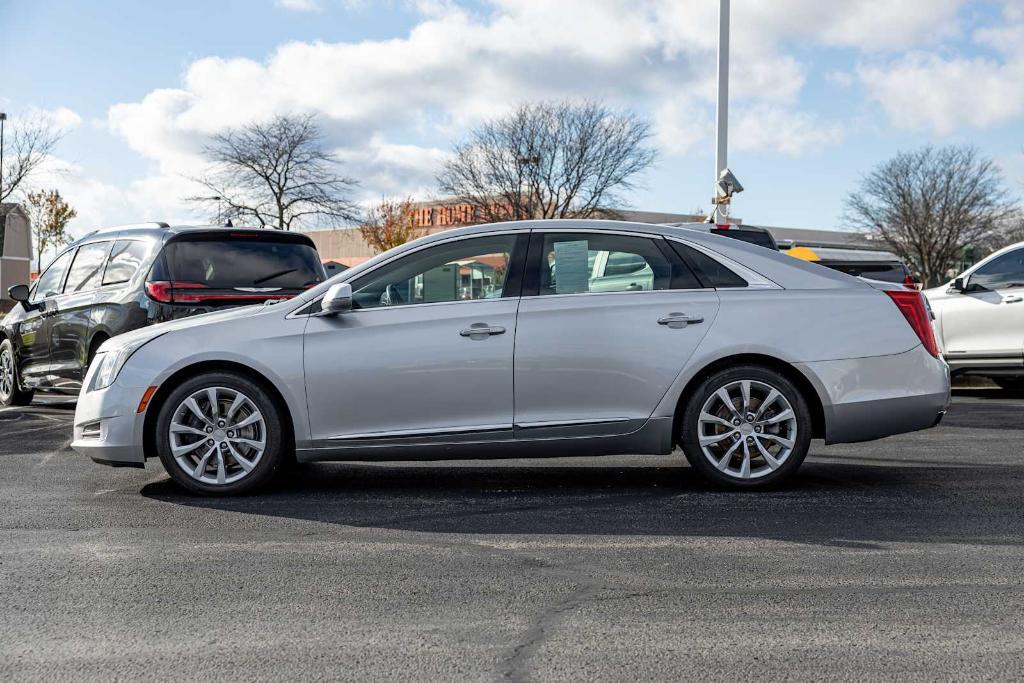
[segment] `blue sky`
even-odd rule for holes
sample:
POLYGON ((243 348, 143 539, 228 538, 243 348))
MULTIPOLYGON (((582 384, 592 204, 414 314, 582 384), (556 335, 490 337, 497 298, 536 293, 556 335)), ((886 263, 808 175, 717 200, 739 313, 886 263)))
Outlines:
MULTIPOLYGON (((315 0, 248 0, 160 3, 116 1, 0 0, 0 105, 13 118, 40 109, 68 130, 39 185, 60 188, 79 210, 75 232, 100 224, 149 219, 193 220, 199 217, 180 199, 194 190, 186 178, 203 170, 199 149, 207 135, 282 111, 307 111, 319 114, 350 174, 360 179, 359 199, 406 193, 432 197, 434 173, 453 143, 470 127, 525 100, 594 97, 651 118, 660 159, 628 201, 634 208, 684 212, 708 207, 713 161, 715 0, 562 0, 497 0, 490 2, 315 0)), ((753 223, 808 227, 842 227, 842 200, 863 172, 900 150, 931 143, 973 143, 1000 163, 1012 192, 1024 193, 1024 0, 733 0, 733 86, 730 164, 748 190, 736 200, 734 213, 753 223)))

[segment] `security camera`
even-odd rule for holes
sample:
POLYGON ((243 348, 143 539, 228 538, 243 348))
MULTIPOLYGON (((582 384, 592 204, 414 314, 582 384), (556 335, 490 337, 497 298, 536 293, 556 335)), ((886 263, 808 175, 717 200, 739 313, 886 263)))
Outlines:
POLYGON ((736 194, 743 192, 743 187, 730 169, 725 168, 721 173, 716 183, 718 194, 722 197, 728 198, 736 194))

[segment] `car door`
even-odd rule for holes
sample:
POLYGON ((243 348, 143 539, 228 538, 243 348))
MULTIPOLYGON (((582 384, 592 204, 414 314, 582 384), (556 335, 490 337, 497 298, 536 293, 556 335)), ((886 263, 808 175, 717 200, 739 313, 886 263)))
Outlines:
POLYGON ((513 414, 513 352, 521 272, 528 232, 520 231, 501 234, 458 238, 420 248, 386 263, 352 281, 354 310, 331 317, 310 317, 304 336, 304 365, 311 433, 317 447, 343 446, 365 440, 466 440, 486 435, 490 438, 510 438, 513 414))
POLYGON ((15 332, 17 342, 21 377, 27 386, 36 387, 46 383, 50 369, 50 316, 56 308, 55 301, 62 291, 67 271, 73 255, 72 250, 59 255, 41 274, 33 288, 30 300, 33 310, 26 312, 24 317, 17 325, 15 332))
POLYGON ((50 312, 50 368, 51 382, 55 388, 76 392, 80 387, 88 360, 91 310, 102 279, 103 271, 112 244, 111 240, 80 245, 72 261, 62 294, 54 299, 54 308, 50 312))
POLYGON ((684 263, 659 236, 597 232, 535 231, 532 237, 523 296, 517 321, 515 360, 515 430, 518 438, 624 434, 634 431, 648 419, 713 322, 719 306, 716 290, 703 288, 684 263), (594 267, 617 262, 625 272, 607 272, 607 268, 595 276, 594 267))
POLYGON ((982 358, 1021 361, 1024 342, 1024 247, 997 256, 974 270, 966 279, 963 292, 951 292, 943 302, 941 327, 945 353, 951 358, 982 358))

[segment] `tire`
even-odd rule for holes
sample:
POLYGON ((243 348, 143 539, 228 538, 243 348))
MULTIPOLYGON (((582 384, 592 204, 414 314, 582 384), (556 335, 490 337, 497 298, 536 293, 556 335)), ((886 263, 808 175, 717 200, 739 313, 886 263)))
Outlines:
POLYGON ((160 406, 156 427, 155 440, 159 457, 165 469, 174 481, 192 493, 210 496, 238 495, 253 491, 273 480, 285 464, 288 451, 282 437, 285 432, 280 410, 262 385, 242 375, 228 372, 213 372, 191 378, 175 389, 160 406), (217 411, 211 411, 211 394, 216 397, 217 411))
POLYGON ((0 344, 0 407, 28 406, 32 402, 34 395, 34 390, 21 390, 13 345, 10 340, 4 339, 0 344))
POLYGON ((691 466, 712 483, 725 488, 738 489, 764 488, 779 484, 793 475, 806 457, 812 434, 812 419, 806 400, 800 391, 781 373, 762 366, 744 365, 719 371, 708 377, 697 387, 685 407, 680 427, 680 444, 691 466), (745 410, 737 410, 743 408, 744 385, 748 397, 745 410), (724 403, 722 391, 730 398, 731 408, 724 403), (706 409, 711 417, 702 417, 706 409))

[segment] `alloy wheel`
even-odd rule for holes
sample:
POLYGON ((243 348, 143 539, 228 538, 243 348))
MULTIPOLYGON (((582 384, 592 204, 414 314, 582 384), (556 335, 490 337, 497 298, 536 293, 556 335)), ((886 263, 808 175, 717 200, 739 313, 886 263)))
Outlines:
POLYGON ((778 389, 765 382, 754 380, 736 380, 721 386, 705 401, 698 419, 698 442, 705 458, 721 473, 736 479, 756 479, 767 475, 781 467, 793 452, 797 437, 797 417, 792 405, 778 389))
POLYGON ((14 393, 15 385, 15 372, 13 356, 6 347, 0 353, 0 396, 6 400, 14 393))
POLYGON ((188 476, 202 483, 218 485, 230 484, 246 477, 258 464, 266 449, 267 431, 264 417, 253 400, 238 390, 226 387, 210 387, 194 392, 179 404, 172 415, 168 436, 171 453, 179 466, 188 476))

